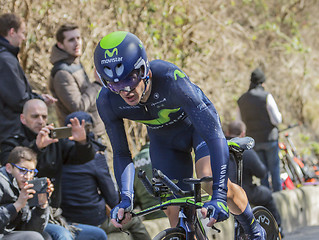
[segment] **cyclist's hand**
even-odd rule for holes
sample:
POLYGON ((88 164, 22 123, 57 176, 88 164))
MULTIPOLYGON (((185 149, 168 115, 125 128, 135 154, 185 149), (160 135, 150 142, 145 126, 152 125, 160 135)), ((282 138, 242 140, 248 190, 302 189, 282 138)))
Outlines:
POLYGON ((122 199, 120 203, 114 208, 111 211, 111 221, 114 226, 118 228, 122 228, 123 225, 121 224, 125 224, 131 220, 131 216, 130 211, 132 211, 133 207, 133 204, 130 198, 124 195, 122 195, 122 199))
POLYGON ((204 204, 202 209, 201 212, 204 218, 209 217, 209 221, 207 225, 208 227, 212 227, 216 222, 220 222, 225 220, 228 219, 229 215, 229 210, 226 201, 217 199, 213 200, 211 200, 211 201, 204 204))

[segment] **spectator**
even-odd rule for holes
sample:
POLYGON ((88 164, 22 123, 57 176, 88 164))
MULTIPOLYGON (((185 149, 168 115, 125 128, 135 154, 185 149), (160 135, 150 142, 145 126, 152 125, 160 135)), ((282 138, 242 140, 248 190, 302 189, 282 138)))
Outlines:
MULTIPOLYGON (((48 221, 49 212, 48 207, 48 201, 41 206, 37 206, 31 209, 28 205, 28 199, 32 198, 35 191, 32 189, 33 185, 28 183, 37 173, 36 167, 37 161, 36 153, 32 150, 26 147, 16 147, 10 152, 8 159, 7 164, 0 169, 0 238, 4 240, 25 239, 33 240, 38 239, 45 239, 41 235, 48 221)), ((47 190, 50 194, 53 190, 53 186, 48 179, 48 186, 47 190)))
POLYGON ((46 93, 41 96, 33 92, 21 66, 18 59, 19 47, 25 39, 25 33, 26 31, 24 22, 18 15, 7 13, 0 15, 0 80, 2 86, 0 90, 0 143, 10 135, 19 132, 19 117, 22 111, 24 103, 29 99, 38 98, 43 99, 49 105, 57 100, 46 93))
MULTIPOLYGON (((142 209, 146 209, 157 204, 158 204, 158 200, 148 193, 146 189, 137 175, 138 175, 139 169, 141 169, 146 172, 147 177, 150 179, 152 178, 152 165, 149 152, 149 147, 150 145, 148 141, 142 148, 141 150, 133 159, 135 169, 134 188, 135 195, 134 202, 134 207, 138 206, 142 209)), ((144 216, 145 220, 157 219, 158 218, 166 217, 165 213, 162 211, 157 211, 144 216)))
MULTIPOLYGON (((9 152, 16 146, 28 146, 37 152, 38 156, 37 168, 39 171, 38 175, 41 177, 49 177, 54 185, 55 190, 52 196, 50 205, 53 211, 51 215, 56 217, 54 219, 50 217, 50 221, 56 224, 49 223, 45 230, 50 233, 53 239, 58 239, 59 235, 63 239, 71 239, 71 232, 73 233, 74 227, 66 225, 61 216, 60 206, 61 198, 61 182, 62 166, 67 163, 72 164, 82 164, 94 158, 94 150, 91 141, 87 139, 84 126, 85 122, 84 119, 81 124, 77 118, 71 119, 72 133, 72 140, 66 139, 53 139, 49 137, 50 130, 53 130, 53 124, 47 125, 47 120, 48 112, 47 107, 42 100, 37 99, 33 99, 26 102, 23 109, 20 119, 22 124, 19 134, 12 136, 5 140, 1 146, 1 153, 0 157, 2 164, 6 163, 9 152), (67 228, 67 230, 57 224, 58 223, 67 228)), ((77 229, 83 229, 80 231, 74 231, 76 235, 76 239, 87 239, 88 235, 93 237, 94 233, 101 234, 101 239, 106 239, 105 232, 99 232, 100 228, 82 225, 77 225, 77 229)))
MULTIPOLYGON (((115 188, 107 163, 105 152, 106 147, 98 142, 94 140, 94 135, 91 131, 88 135, 92 142, 96 152, 93 160, 81 165, 64 165, 62 175, 62 202, 61 207, 64 215, 68 221, 91 225, 95 226, 99 226, 108 234, 112 232, 119 232, 119 230, 112 226, 109 218, 106 214, 107 211, 106 204, 112 208, 118 204, 119 200, 119 195, 115 188)), ((123 230, 131 233, 133 239, 138 240, 142 239, 144 240, 151 239, 140 219, 135 217, 132 222, 124 226, 123 230)), ((87 123, 93 123, 91 116, 87 113, 83 112, 76 112, 66 116, 65 125, 69 124, 71 119, 75 117, 80 120, 84 119, 87 123)))
MULTIPOLYGON (((282 234, 281 223, 281 217, 278 211, 274 200, 272 196, 272 191, 268 187, 261 185, 257 185, 253 183, 253 176, 262 179, 267 175, 267 169, 253 149, 244 151, 243 157, 243 171, 242 180, 243 188, 247 195, 249 202, 254 205, 258 205, 266 207, 274 216, 282 234)), ((226 134, 226 138, 243 137, 246 135, 246 128, 245 124, 241 121, 232 121, 228 126, 226 134)), ((231 181, 236 182, 236 164, 234 159, 230 158, 229 171, 230 172, 229 177, 231 181)))
POLYGON ((49 83, 49 88, 54 97, 55 97, 59 100, 56 105, 56 111, 60 125, 63 126, 66 116, 71 113, 77 111, 86 111, 91 115, 94 121, 93 131, 96 136, 99 137, 105 133, 104 126, 97 111, 96 104, 96 97, 102 85, 99 81, 95 81, 92 83, 88 77, 80 61, 80 58, 82 54, 82 40, 80 31, 77 25, 68 23, 63 25, 57 30, 56 35, 57 43, 52 48, 50 59, 51 62, 54 66, 51 71, 51 75, 49 83))
MULTIPOLYGON (((263 72, 260 68, 256 68, 252 73, 250 86, 248 91, 241 96, 238 100, 241 118, 247 127, 247 135, 255 139, 255 150, 271 174, 272 186, 272 191, 279 191, 282 189, 280 175, 280 160, 278 154, 279 149, 278 146, 278 139, 279 135, 277 126, 281 123, 282 119, 281 113, 280 113, 273 97, 269 92, 265 91, 263 83, 265 82, 266 78, 263 72)), ((270 187, 268 179, 268 174, 260 181, 263 185, 270 187)))

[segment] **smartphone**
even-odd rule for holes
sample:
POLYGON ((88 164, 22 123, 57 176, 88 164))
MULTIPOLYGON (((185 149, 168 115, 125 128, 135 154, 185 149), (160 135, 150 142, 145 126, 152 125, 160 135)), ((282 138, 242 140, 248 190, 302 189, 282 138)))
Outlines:
POLYGON ((72 136, 72 127, 58 127, 60 128, 55 128, 51 130, 49 136, 52 138, 56 139, 67 138, 71 136, 72 136))
POLYGON ((32 187, 36 192, 31 199, 28 200, 28 204, 30 207, 39 206, 40 206, 46 203, 48 199, 48 194, 47 192, 48 184, 46 176, 41 178, 37 178, 33 180, 28 181, 28 184, 33 184, 34 186, 32 187))

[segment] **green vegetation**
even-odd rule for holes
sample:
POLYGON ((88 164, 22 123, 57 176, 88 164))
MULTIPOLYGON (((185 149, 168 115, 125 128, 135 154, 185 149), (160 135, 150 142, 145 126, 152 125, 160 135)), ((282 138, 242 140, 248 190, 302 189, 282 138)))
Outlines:
MULTIPOLYGON (((84 53, 82 60, 87 71, 93 76, 93 50, 100 39, 109 32, 116 30, 130 31, 138 35, 143 42, 151 59, 159 58, 173 62, 183 69, 203 90, 215 104, 224 124, 236 117, 236 100, 248 87, 251 70, 260 65, 267 75, 266 87, 274 96, 283 115, 285 125, 300 122, 304 124, 300 131, 315 141, 319 135, 319 114, 318 110, 319 74, 319 43, 317 34, 319 29, 317 14, 319 10, 318 0, 196 0, 110 0, 106 1, 96 0, 77 0, 73 1, 51 0, 0 0, 0 13, 13 11, 21 15, 26 19, 28 32, 27 41, 20 55, 22 63, 34 88, 46 93, 51 66, 49 59, 51 47, 55 43, 54 34, 59 24, 68 21, 75 22, 81 26, 84 39, 84 53)), ((141 137, 146 135, 145 128, 136 123, 126 123, 128 129, 129 141, 134 155, 144 141, 141 137)), ((53 120, 54 112, 50 108, 53 120)))

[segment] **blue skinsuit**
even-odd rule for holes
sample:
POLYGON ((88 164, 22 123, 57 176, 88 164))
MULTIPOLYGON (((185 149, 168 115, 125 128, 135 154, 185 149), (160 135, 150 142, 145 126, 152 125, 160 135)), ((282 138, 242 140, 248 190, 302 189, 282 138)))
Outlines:
POLYGON ((191 157, 191 149, 195 149, 195 161, 210 154, 214 181, 213 188, 213 199, 218 199, 219 192, 225 195, 227 190, 229 152, 227 143, 221 128, 219 117, 213 105, 198 87, 192 83, 182 71, 173 64, 160 60, 155 60, 150 63, 152 74, 152 88, 151 93, 146 103, 130 106, 118 95, 105 88, 100 91, 97 101, 98 111, 106 127, 107 132, 112 145, 115 176, 122 192, 128 191, 133 193, 134 168, 128 146, 123 122, 124 118, 144 123, 147 127, 150 140, 150 153, 153 167, 159 169, 170 178, 179 180, 178 185, 183 189, 189 189, 189 185, 185 185, 181 179, 193 176, 193 165, 191 157))

